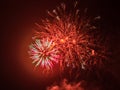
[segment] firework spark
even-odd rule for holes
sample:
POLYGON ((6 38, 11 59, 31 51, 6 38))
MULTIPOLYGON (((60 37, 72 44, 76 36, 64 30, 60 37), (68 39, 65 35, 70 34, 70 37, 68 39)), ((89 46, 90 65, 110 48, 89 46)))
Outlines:
MULTIPOLYGON (((40 39, 40 40, 36 40, 36 44, 31 44, 30 47, 32 58, 33 60, 34 58, 34 62, 37 62, 36 66, 40 65, 39 64, 46 67, 47 68, 52 68, 52 62, 58 62, 58 59, 59 61, 60 67, 61 69, 65 69, 63 68, 67 67, 73 68, 78 67, 84 69, 89 68, 94 65, 101 64, 102 60, 105 58, 104 51, 105 53, 105 48, 98 43, 94 33, 93 33, 96 28, 95 26, 91 25, 90 20, 90 19, 86 17, 82 17, 79 9, 77 9, 77 1, 74 5, 74 9, 72 12, 68 10, 65 4, 61 4, 60 7, 58 7, 52 11, 53 12, 48 11, 49 18, 42 20, 42 24, 40 24, 36 23, 37 27, 36 29, 37 31, 33 39, 39 38, 40 39), (56 54, 58 51, 61 56, 61 60, 59 60, 58 57, 56 54), (44 41, 45 37, 49 38, 50 41, 44 41), (54 44, 54 47, 52 47, 52 50, 48 48, 54 44), (47 53, 44 53, 44 50, 47 50, 47 53), (40 41, 43 40, 41 44, 40 41), (51 53, 53 53, 53 57, 52 55, 51 53), (57 58, 57 59, 55 58, 56 56, 57 58), (45 46, 47 47, 42 47, 45 46), (54 59, 49 59, 52 58, 54 59), (57 52, 56 50, 57 48, 57 52)), ((99 18, 95 18, 95 20, 97 19, 99 18)))

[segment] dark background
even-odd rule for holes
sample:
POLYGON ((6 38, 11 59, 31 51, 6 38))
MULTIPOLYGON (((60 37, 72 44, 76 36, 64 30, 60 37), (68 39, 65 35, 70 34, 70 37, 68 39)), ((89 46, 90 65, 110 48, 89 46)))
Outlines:
MULTIPOLYGON (((0 10, 1 22, 0 36, 1 42, 1 50, 0 48, 2 58, 0 58, 1 68, 2 69, 0 73, 2 75, 0 81, 2 83, 0 88, 2 88, 0 90, 44 90, 46 86, 51 84, 53 79, 42 79, 38 77, 40 76, 35 76, 28 72, 24 65, 22 65, 22 60, 23 62, 25 58, 20 58, 25 56, 24 55, 24 50, 21 49, 25 49, 30 41, 32 34, 35 21, 36 22, 40 22, 40 19, 46 16, 46 10, 51 10, 55 8, 60 3, 64 1, 69 3, 75 0, 2 0, 3 1, 0 1, 1 12, 0 10)), ((113 0, 80 0, 80 8, 88 8, 89 14, 89 15, 94 16, 100 15, 102 19, 101 20, 101 29, 103 30, 103 34, 109 36, 110 40, 110 44, 112 55, 112 59, 113 63, 109 65, 108 69, 110 70, 112 75, 115 80, 115 82, 113 81, 112 83, 117 85, 115 90, 117 89, 118 84, 120 80, 120 69, 120 33, 119 29, 120 29, 119 23, 120 21, 119 4, 117 1, 113 0)), ((106 73, 106 77, 109 76, 106 73)))

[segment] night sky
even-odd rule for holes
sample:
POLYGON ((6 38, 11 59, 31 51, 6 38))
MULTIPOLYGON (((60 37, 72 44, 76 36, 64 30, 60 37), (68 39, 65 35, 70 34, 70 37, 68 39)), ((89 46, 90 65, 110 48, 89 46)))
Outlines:
MULTIPOLYGON (((31 71, 33 67, 34 66, 30 65, 31 61, 27 61, 29 60, 27 53, 27 48, 31 40, 31 38, 33 34, 33 29, 35 25, 34 23, 36 22, 40 23, 41 18, 45 18, 47 16, 46 11, 47 10, 51 10, 53 9, 62 2, 65 2, 69 3, 75 0, 3 0, 1 1, 0 2, 0 6, 2 10, 0 11, 1 19, 1 27, 2 27, 0 31, 1 43, 1 56, 0 60, 1 66, 0 66, 2 70, 1 69, 0 75, 2 75, 0 80, 1 84, 0 90, 43 90, 48 86, 52 84, 57 77, 51 77, 53 76, 47 78, 39 77, 38 71, 37 74, 34 74, 37 72, 31 71)), ((109 45, 111 53, 111 58, 112 62, 108 65, 107 69, 109 72, 109 74, 105 74, 104 76, 109 78, 105 80, 107 84, 107 80, 111 82, 108 86, 112 86, 113 85, 110 90, 117 90, 119 85, 120 79, 120 18, 119 7, 118 2, 115 2, 115 0, 80 0, 80 9, 88 8, 88 12, 90 16, 94 17, 95 16, 101 16, 100 25, 100 27, 104 36, 108 36, 110 40, 109 41, 109 45)))

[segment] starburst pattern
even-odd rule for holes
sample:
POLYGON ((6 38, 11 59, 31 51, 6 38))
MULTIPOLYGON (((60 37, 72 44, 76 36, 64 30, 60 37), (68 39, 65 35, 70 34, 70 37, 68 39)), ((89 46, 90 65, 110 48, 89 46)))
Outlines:
POLYGON ((29 54, 30 54, 32 59, 33 59, 33 62, 31 63, 36 63, 35 67, 36 65, 36 67, 39 66, 42 68, 48 69, 52 69, 54 64, 59 62, 59 59, 60 55, 58 55, 58 51, 55 47, 54 49, 54 45, 53 41, 52 41, 47 38, 48 39, 39 40, 41 39, 36 39, 35 42, 30 45, 29 48, 30 49, 29 54))

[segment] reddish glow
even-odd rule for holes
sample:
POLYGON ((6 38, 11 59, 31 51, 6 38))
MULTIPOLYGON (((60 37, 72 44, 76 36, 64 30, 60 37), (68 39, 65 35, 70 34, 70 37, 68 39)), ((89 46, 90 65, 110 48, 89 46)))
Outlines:
POLYGON ((76 44, 76 40, 71 41, 74 43, 72 44, 76 44))
POLYGON ((65 43, 65 40, 63 39, 60 40, 61 43, 65 43))
POLYGON ((92 51, 92 55, 95 55, 95 51, 93 49, 92 51))
POLYGON ((68 40, 68 37, 66 37, 65 40, 68 40))

